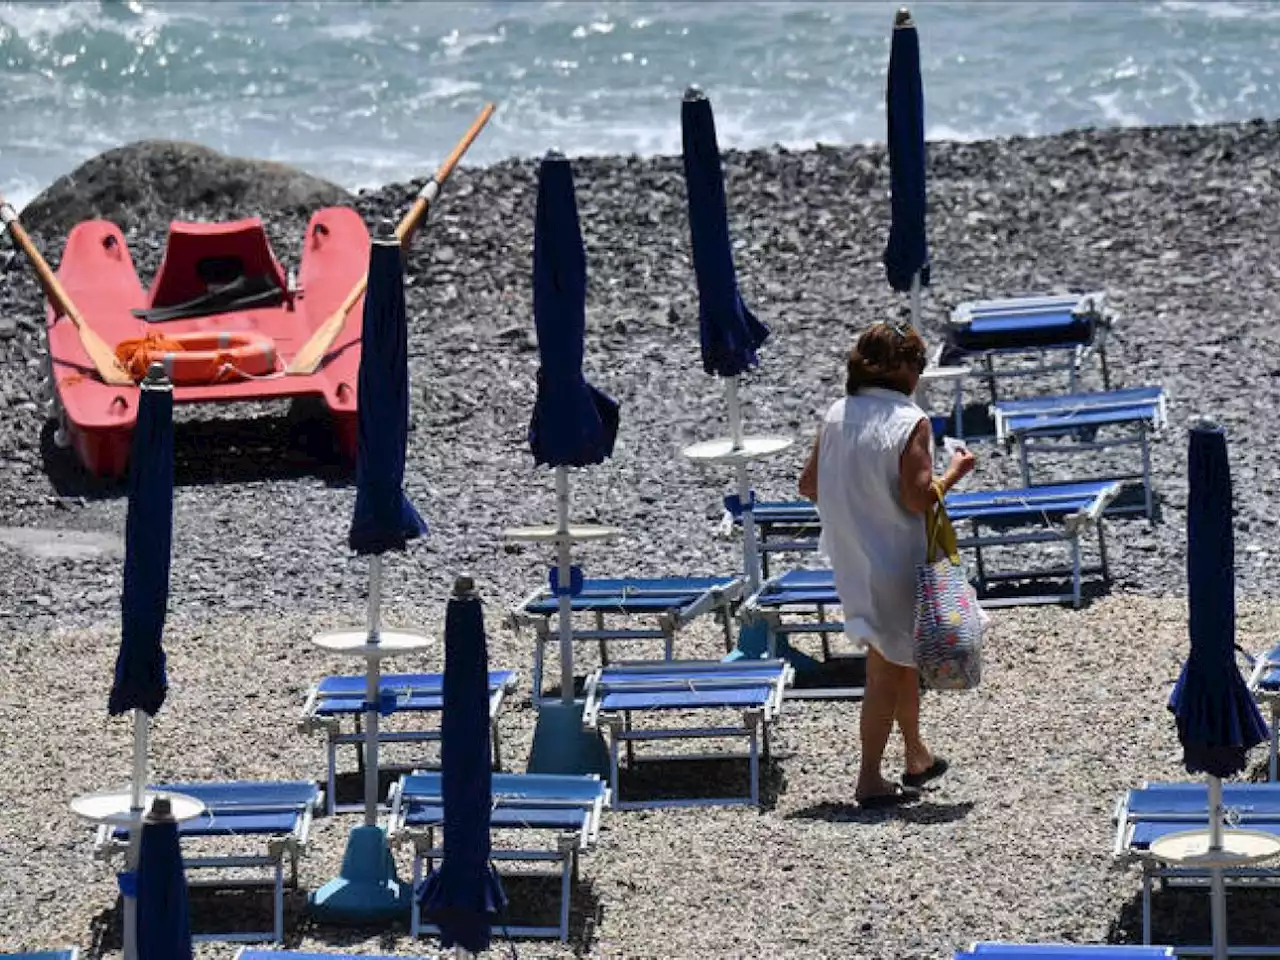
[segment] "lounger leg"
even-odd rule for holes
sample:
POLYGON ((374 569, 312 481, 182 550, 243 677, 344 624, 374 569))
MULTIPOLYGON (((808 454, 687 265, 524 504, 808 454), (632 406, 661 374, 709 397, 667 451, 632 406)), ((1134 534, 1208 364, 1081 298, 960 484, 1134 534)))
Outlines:
POLYGON ((1029 465, 1028 444, 1028 439, 1024 437, 1019 437, 1014 441, 1018 443, 1020 467, 1022 483, 1024 488, 1031 486, 1029 465))
POLYGON ((953 408, 954 427, 957 439, 963 442, 964 438, 964 431, 963 416, 964 412, 963 393, 963 380, 956 377, 955 382, 953 408))
MULTIPOLYGON (((633 767, 635 763, 634 746, 634 741, 628 738, 626 741, 626 749, 627 761, 629 768, 633 767)), ((629 734, 633 728, 632 719, 632 715, 630 711, 625 711, 623 715, 623 729, 629 734)))
POLYGON ((354 718, 354 731, 359 738, 353 745, 356 755, 358 773, 363 777, 365 769, 365 761, 364 740, 361 736, 363 729, 362 717, 357 713, 354 718))
POLYGON ((758 728, 760 721, 760 713, 753 711, 747 714, 744 719, 749 731, 749 759, 750 797, 752 804, 759 806, 759 769, 758 728))
POLYGON ((622 802, 619 785, 619 747, 618 728, 616 722, 611 726, 609 747, 610 753, 610 780, 612 800, 615 806, 620 807, 622 802))
POLYGON ((1081 568, 1081 555, 1079 537, 1078 533, 1071 536, 1072 570, 1072 589, 1073 607, 1077 609, 1081 606, 1082 601, 1081 568))
POLYGON ((332 731, 328 739, 327 753, 328 773, 326 797, 326 807, 328 816, 334 816, 336 808, 336 767, 337 745, 334 740, 332 731))
POLYGON ((996 375, 992 356, 988 351, 984 356, 986 371, 986 378, 990 394, 991 402, 994 405, 998 400, 996 382, 996 375))
POLYGON ((412 870, 412 881, 410 927, 409 933, 412 938, 417 938, 420 934, 420 906, 417 895, 417 891, 422 879, 423 866, 422 861, 422 855, 420 849, 415 848, 412 870))
POLYGON ((1104 523, 1100 517, 1096 525, 1100 558, 1100 563, 1104 582, 1109 585, 1111 581, 1104 529, 1104 523))
POLYGON ((1148 520, 1153 519, 1153 498, 1151 477, 1149 432, 1145 424, 1140 427, 1142 458, 1142 466, 1146 513, 1148 520))
POLYGON ((494 771, 500 771, 502 768, 500 730, 498 719, 496 716, 491 722, 491 734, 493 750, 492 762, 494 771))
MULTIPOLYGON (((607 642, 602 636, 598 642, 599 652, 602 666, 606 666, 609 664, 607 642)), ((595 611, 595 627, 598 632, 603 632, 604 628, 604 616, 602 611, 595 611)))
POLYGON ((283 857, 276 862, 275 872, 274 905, 273 943, 279 943, 284 941, 284 872, 283 857))
POLYGON ((726 653, 732 652, 734 645, 734 638, 732 632, 732 619, 729 606, 726 605, 719 608, 718 613, 724 632, 726 653))
POLYGON ((1269 756, 1269 779, 1274 783, 1278 778, 1278 756, 1280 756, 1280 727, 1277 726, 1280 721, 1280 703, 1273 703, 1271 713, 1271 740, 1269 756))
POLYGON ((1152 941, 1151 900, 1151 876, 1148 870, 1144 869, 1142 875, 1143 879, 1142 896, 1142 941, 1144 945, 1150 945, 1152 941))
POLYGON ((535 641, 534 662, 532 680, 533 687, 532 692, 533 703, 535 707, 542 699, 544 658, 544 646, 546 639, 546 633, 542 624, 535 630, 535 641))
MULTIPOLYGON (((831 656, 829 634, 825 631, 821 631, 820 636, 824 660, 830 660, 831 656)), ((817 619, 819 624, 826 623, 825 609, 825 605, 817 604, 817 619)))
POLYGON ((569 929, 571 894, 572 890, 571 881, 571 864, 573 857, 573 853, 562 851, 563 858, 562 863, 560 917, 560 938, 561 942, 567 943, 569 938, 569 929))
POLYGON ((1104 388, 1107 392, 1111 390, 1108 365, 1105 346, 1100 346, 1098 351, 1104 388))
MULTIPOLYGON (((987 592, 987 582, 982 550, 982 546, 975 546, 975 565, 977 570, 978 580, 978 590, 980 596, 986 596, 987 592)), ((976 541, 980 536, 980 526, 976 519, 972 523, 973 534, 976 541)))

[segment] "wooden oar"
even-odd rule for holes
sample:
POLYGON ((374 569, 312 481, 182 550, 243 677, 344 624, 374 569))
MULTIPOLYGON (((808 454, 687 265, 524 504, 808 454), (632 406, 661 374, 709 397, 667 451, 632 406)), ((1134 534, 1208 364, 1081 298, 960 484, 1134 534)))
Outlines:
MULTIPOLYGON (((444 182, 491 117, 496 105, 492 103, 488 103, 432 177, 419 192, 413 204, 394 232, 403 246, 410 242, 412 236, 444 182)), ((289 363, 285 373, 292 375, 310 375, 314 372, 344 326, 348 314, 366 290, 367 278, 366 273, 352 289, 341 305, 311 336, 289 363)))
POLYGON ((76 328, 82 345, 103 381, 109 384, 121 386, 134 386, 134 380, 120 363, 111 347, 88 325, 51 269, 39 252, 19 221, 16 210, 0 196, 0 221, 8 230, 33 267, 47 297, 57 313, 68 317, 76 328))

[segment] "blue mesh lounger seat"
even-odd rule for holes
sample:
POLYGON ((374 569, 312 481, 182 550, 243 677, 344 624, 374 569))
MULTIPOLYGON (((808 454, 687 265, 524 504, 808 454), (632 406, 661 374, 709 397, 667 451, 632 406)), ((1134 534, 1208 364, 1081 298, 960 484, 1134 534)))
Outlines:
MULTIPOLYGON (((579 856, 596 844, 603 810, 609 801, 609 788, 595 775, 497 773, 492 780, 491 832, 496 840, 509 836, 517 845, 495 843, 491 856, 494 861, 558 863, 561 882, 558 925, 553 926, 517 925, 495 922, 495 931, 511 936, 556 937, 565 942, 568 938, 572 886, 576 882, 579 856), (532 847, 527 842, 536 836, 540 841, 532 847)), ((441 773, 417 772, 405 775, 392 787, 388 833, 394 843, 414 846, 413 883, 415 891, 435 858, 444 855, 435 833, 447 829, 444 817, 441 773)), ((419 903, 414 897, 409 927, 412 936, 436 931, 435 927, 421 923, 419 903)))
MULTIPOLYGON (((1162 863, 1149 854, 1151 843, 1174 832, 1208 828, 1208 787, 1204 782, 1159 782, 1144 784, 1141 788, 1128 791, 1118 800, 1114 816, 1116 827, 1113 855, 1119 860, 1140 862, 1142 869, 1143 943, 1151 942, 1151 899, 1153 880, 1159 878, 1163 883, 1203 885, 1209 873, 1204 869, 1162 863)), ((1233 822, 1241 828, 1280 835, 1280 783, 1223 783, 1223 805, 1233 822)), ((1229 883, 1272 886, 1280 884, 1280 863, 1269 862, 1260 865, 1223 870, 1224 878, 1229 883)), ((1253 954, 1264 952, 1254 947, 1241 947, 1238 952, 1253 954)), ((1202 948, 1178 947, 1178 952, 1205 952, 1202 948)), ((1280 953, 1280 949, 1271 949, 1272 954, 1280 953)))
MULTIPOLYGON (((768 728, 780 711, 785 689, 794 682, 794 668, 783 659, 743 660, 728 663, 719 661, 625 661, 600 667, 588 677, 583 715, 583 727, 596 727, 609 732, 611 803, 617 809, 759 803, 760 753, 768 754, 768 728), (746 737, 748 744, 749 793, 745 796, 625 801, 620 794, 620 746, 626 743, 628 766, 636 762, 633 743, 667 740, 746 737), (708 711, 741 711, 743 721, 737 726, 666 726, 638 731, 633 726, 633 716, 708 711)), ((641 758, 647 761, 700 759, 696 756, 659 754, 641 758)), ((730 755, 724 753, 708 755, 719 759, 730 755)))
POLYGON ((1176 955, 1172 947, 1144 945, 1072 944, 1057 943, 1023 944, 996 942, 976 942, 969 950, 957 952, 954 956, 958 960, 975 957, 990 957, 1002 960, 1096 960, 1162 960, 1176 955))
POLYGON ((1107 306, 1104 292, 1081 294, 1021 297, 961 303, 954 308, 934 361, 939 365, 966 365, 973 360, 982 365, 982 377, 987 381, 992 402, 997 400, 997 380, 1067 371, 1069 392, 1077 389, 1080 366, 1092 353, 1098 356, 1105 388, 1111 388, 1106 357, 1106 338, 1115 321, 1107 306), (1030 356, 1036 359, 1035 364, 996 365, 996 361, 1030 356), (1067 355, 1065 360, 1051 361, 1048 354, 1067 355))
MULTIPOLYGON (((733 647, 732 616, 737 604, 746 593, 746 580, 740 577, 667 577, 663 578, 617 578, 585 579, 579 592, 571 597, 574 614, 589 614, 595 623, 592 629, 573 629, 574 640, 595 640, 599 642, 601 661, 608 663, 607 641, 662 640, 665 660, 674 658, 674 635, 694 620, 711 613, 722 623, 727 650, 733 647), (636 619, 653 618, 657 623, 650 627, 624 626, 619 620, 630 623, 636 619)), ((529 626, 536 632, 533 677, 533 700, 536 705, 541 699, 545 644, 557 638, 552 621, 558 614, 558 600, 547 586, 533 593, 512 611, 512 622, 516 627, 529 626)))
MULTIPOLYGON (((355 747, 362 773, 364 735, 362 728, 366 679, 362 676, 327 676, 311 687, 305 701, 299 726, 303 732, 323 731, 327 736, 327 811, 329 815, 363 809, 363 803, 341 804, 336 803, 336 759, 338 746, 346 744, 355 747), (343 730, 343 721, 351 721, 352 730, 343 730)), ((429 715, 439 714, 443 708, 443 673, 414 674, 382 674, 379 687, 388 715, 410 714, 420 721, 429 715)), ((506 698, 516 687, 517 676, 514 670, 490 670, 488 681, 489 708, 494 769, 501 769, 499 717, 506 698)), ((439 728, 392 730, 379 724, 378 743, 421 743, 439 741, 439 728)))
MULTIPOLYGON (((986 606, 1067 601, 1080 606, 1083 577, 1097 573, 1109 581, 1103 514, 1121 490, 1120 482, 1107 480, 1018 489, 950 493, 945 500, 949 515, 956 524, 959 548, 975 550, 976 587, 986 606), (1071 560, 1066 568, 987 571, 983 549, 1044 542, 1067 543, 1071 560), (989 583, 1066 577, 1072 582, 1068 592, 999 600, 986 597, 989 583), (1080 533, 1091 527, 1097 530, 1099 561, 1096 566, 1084 567, 1081 558, 1080 533)), ((764 574, 769 577, 768 557, 773 553, 817 551, 820 522, 816 506, 807 500, 757 503, 754 513, 760 532, 760 549, 764 574)))
POLYGON ((1165 392, 1159 385, 1096 393, 1061 395, 995 403, 992 407, 998 441, 1018 446, 1023 486, 1031 486, 1029 456, 1035 452, 1078 454, 1122 446, 1138 445, 1141 449, 1141 470, 1110 478, 1118 480, 1141 480, 1145 502, 1139 506, 1115 506, 1108 512, 1143 512, 1150 519, 1153 509, 1150 458, 1150 436, 1163 430, 1167 422, 1165 392), (1098 430, 1121 427, 1121 435, 1098 438, 1098 430), (1065 437, 1076 438, 1070 443, 1056 442, 1065 437))
POLYGON ((0 960, 78 960, 78 948, 71 947, 57 950, 0 954, 0 960))
MULTIPOLYGON (((187 879, 190 886, 226 887, 273 887, 273 927, 270 931, 193 934, 195 940, 282 942, 283 934, 284 863, 287 856, 290 866, 289 885, 296 889, 298 858, 306 852, 312 819, 320 800, 320 789, 312 781, 233 781, 225 782, 161 784, 147 789, 185 794, 205 803, 205 814, 179 824, 180 842, 212 838, 230 840, 249 838, 262 842, 263 851, 191 855, 183 854, 184 870, 233 871, 237 878, 187 879), (270 869, 272 878, 242 878, 246 868, 270 869)), ((128 846, 129 827, 99 826, 94 854, 105 861, 126 854, 128 846)))

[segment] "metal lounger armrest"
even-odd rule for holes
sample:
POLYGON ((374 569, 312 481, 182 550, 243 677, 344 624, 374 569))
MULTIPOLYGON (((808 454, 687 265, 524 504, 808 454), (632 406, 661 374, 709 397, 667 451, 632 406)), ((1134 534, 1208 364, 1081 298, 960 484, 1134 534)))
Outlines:
POLYGON ((677 630, 701 616, 717 608, 727 606, 740 599, 745 590, 746 580, 741 577, 736 577, 724 585, 707 587, 698 597, 675 613, 670 626, 677 630))
POLYGON ((1088 507, 1064 518, 1063 525, 1067 533, 1074 534, 1086 527, 1099 522, 1112 502, 1119 496, 1124 486, 1118 481, 1109 485, 1098 493, 1088 507))
POLYGON ((312 685, 309 690, 298 722, 298 730, 303 733, 310 733, 319 730, 330 732, 335 728, 336 720, 332 718, 324 718, 317 716, 316 712, 320 700, 319 683, 312 685))

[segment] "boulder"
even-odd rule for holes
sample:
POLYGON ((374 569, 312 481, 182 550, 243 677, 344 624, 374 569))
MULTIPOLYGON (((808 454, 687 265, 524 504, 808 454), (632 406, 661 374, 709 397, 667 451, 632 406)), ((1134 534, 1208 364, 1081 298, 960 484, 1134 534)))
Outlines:
POLYGON ((165 140, 146 140, 109 150, 58 179, 23 209, 21 218, 30 230, 48 236, 64 233, 81 220, 97 217, 113 220, 123 229, 173 219, 221 219, 286 212, 306 214, 321 206, 350 203, 352 195, 342 187, 279 162, 231 157, 199 144, 165 140))

